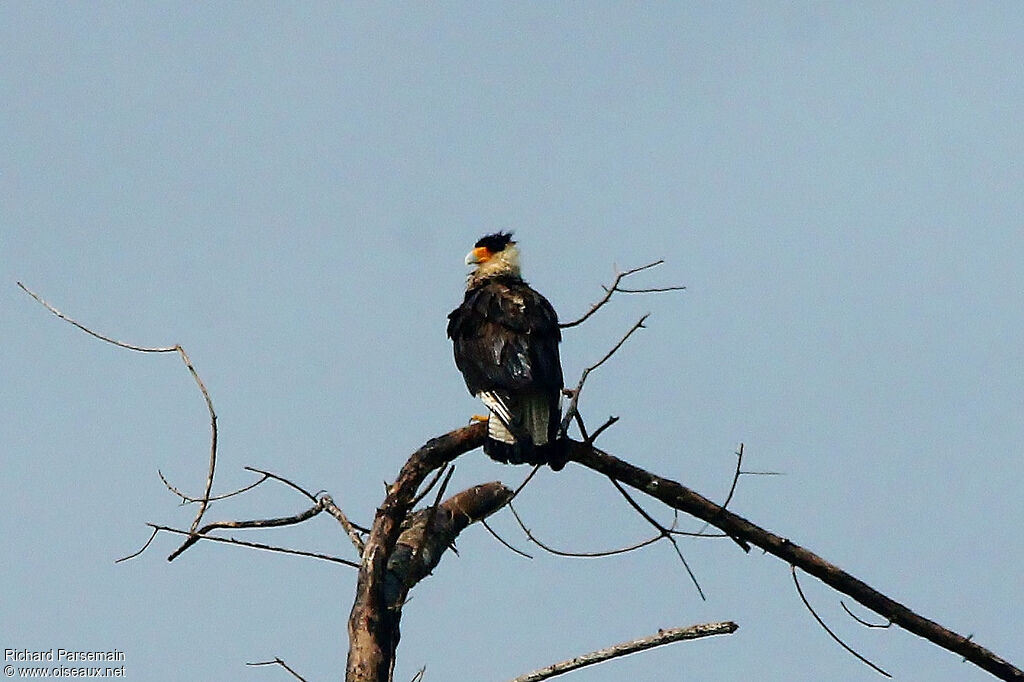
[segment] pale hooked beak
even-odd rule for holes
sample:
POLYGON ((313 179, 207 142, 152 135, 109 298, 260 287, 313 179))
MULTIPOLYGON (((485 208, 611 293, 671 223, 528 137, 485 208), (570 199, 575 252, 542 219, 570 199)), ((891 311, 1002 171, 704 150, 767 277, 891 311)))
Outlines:
POLYGON ((468 253, 465 259, 465 265, 476 265, 489 261, 493 254, 485 247, 477 247, 468 253))

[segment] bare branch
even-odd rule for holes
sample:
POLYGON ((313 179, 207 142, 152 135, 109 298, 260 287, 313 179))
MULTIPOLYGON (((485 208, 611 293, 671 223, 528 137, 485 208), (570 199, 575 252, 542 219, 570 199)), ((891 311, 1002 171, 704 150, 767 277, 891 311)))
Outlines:
POLYGON ((529 540, 545 551, 553 555, 570 558, 599 558, 628 553, 649 545, 661 539, 661 535, 648 539, 627 547, 610 550, 587 552, 571 552, 556 549, 546 544, 536 537, 533 533, 525 524, 513 505, 509 504, 509 508, 518 524, 529 540))
POLYGON ((251 472, 260 474, 278 481, 294 489, 315 503, 318 502, 318 497, 290 480, 279 475, 250 466, 246 466, 244 469, 251 472))
POLYGON ((578 404, 582 390, 586 380, 590 373, 598 368, 614 355, 630 336, 639 329, 644 327, 644 323, 650 314, 645 314, 635 323, 613 347, 596 363, 584 369, 576 388, 573 392, 573 396, 560 424, 559 431, 560 436, 564 436, 567 431, 569 422, 578 412, 578 404))
POLYGON ((626 289, 619 287, 619 283, 625 278, 642 271, 650 269, 663 264, 663 259, 635 268, 617 274, 611 286, 602 286, 606 294, 597 302, 581 317, 571 322, 559 324, 562 329, 578 326, 588 319, 609 301, 614 293, 652 293, 682 290, 686 287, 677 286, 653 289, 626 289))
POLYGON ((365 682, 388 679, 391 673, 399 634, 397 625, 400 614, 400 602, 390 602, 386 590, 388 564, 417 491, 426 477, 460 455, 481 446, 485 440, 486 424, 476 423, 430 440, 408 458, 394 483, 387 487, 385 500, 378 509, 362 558, 355 598, 348 622, 350 648, 346 668, 346 679, 350 682, 365 682))
POLYGON ((801 589, 797 576, 796 567, 791 565, 791 571, 794 583, 801 599, 807 609, 818 623, 834 641, 835 641, 844 649, 859 660, 880 674, 888 678, 893 678, 890 674, 857 652, 851 647, 844 642, 830 629, 812 607, 801 589))
POLYGON ((426 517, 426 523, 423 532, 424 539, 431 537, 433 523, 438 517, 437 511, 441 503, 441 499, 445 492, 455 469, 454 465, 448 464, 445 468, 447 472, 436 495, 434 503, 426 517))
POLYGON ((591 443, 596 442, 597 438, 607 429, 619 421, 619 417, 615 416, 610 416, 608 420, 597 429, 595 431, 590 437, 585 438, 585 441, 591 443))
MULTIPOLYGON (((261 478, 250 484, 234 491, 206 498, 208 502, 223 500, 246 492, 256 487, 266 481, 271 476, 264 474, 261 478)), ((183 493, 169 482, 158 468, 158 475, 164 484, 170 491, 181 499, 183 504, 200 502, 204 499, 189 496, 183 493)))
POLYGON ((613 485, 624 497, 633 509, 659 531, 660 535, 659 539, 662 537, 666 538, 672 545, 676 553, 696 588, 702 600, 706 601, 706 597, 694 573, 682 553, 674 537, 672 537, 671 531, 660 524, 643 509, 626 491, 615 478, 610 478, 613 485))
MULTIPOLYGON (((735 453, 737 457, 737 461, 733 478, 725 500, 721 506, 724 510, 731 501, 736 490, 739 478, 744 472, 741 470, 744 452, 744 444, 740 443, 738 449, 735 453)), ((750 548, 749 544, 739 538, 731 537, 745 552, 749 552, 750 548)), ((692 534, 698 536, 706 535, 705 531, 710 524, 706 522, 697 532, 692 534)), ((691 533, 685 533, 679 532, 676 534, 691 535, 691 533)))
POLYGON ((273 665, 280 665, 294 677, 302 682, 306 682, 306 680, 290 667, 280 658, 276 658, 270 661, 246 663, 247 666, 255 667, 273 665))
POLYGON ((265 551, 308 557, 341 564, 355 568, 360 568, 360 564, 350 560, 325 554, 268 545, 266 544, 240 540, 234 538, 205 535, 196 536, 188 531, 150 523, 149 526, 160 531, 197 538, 197 540, 201 540, 242 546, 265 551))
POLYGON ((274 518, 243 521, 222 521, 210 523, 197 531, 189 533, 189 538, 166 559, 172 561, 194 544, 205 537, 212 530, 228 528, 234 529, 279 527, 301 523, 321 513, 324 509, 323 505, 319 503, 309 509, 291 516, 274 518))
POLYGON ((178 353, 200 390, 210 416, 211 434, 210 456, 206 484, 204 494, 199 500, 200 506, 190 528, 192 532, 197 528, 209 504, 216 466, 218 433, 217 428, 217 416, 207 389, 183 347, 179 344, 162 347, 146 347, 126 343, 96 332, 66 315, 47 302, 20 282, 16 282, 18 286, 57 317, 67 322, 96 338, 119 347, 138 352, 149 353, 178 353))
POLYGON ((442 467, 433 475, 427 485, 417 495, 413 500, 411 506, 414 507, 419 504, 440 480, 441 478, 446 472, 444 467, 442 467))
POLYGON ((657 634, 623 643, 576 657, 515 678, 509 682, 539 682, 577 669, 648 649, 683 640, 695 639, 717 635, 731 634, 739 628, 734 622, 718 622, 664 630, 659 630, 657 634))
POLYGON ((683 286, 671 286, 667 287, 632 289, 618 287, 614 290, 618 293, 633 294, 661 293, 664 292, 679 291, 686 290, 687 287, 683 286))
POLYGON ((500 543, 511 551, 528 559, 533 559, 533 556, 515 547, 505 540, 495 531, 489 525, 486 520, 481 520, 481 523, 488 532, 500 543))
POLYGON ((159 529, 155 527, 150 537, 140 549, 133 553, 115 560, 115 563, 120 563, 136 557, 142 554, 151 544, 158 533, 159 529))
POLYGON ((321 504, 340 524, 348 536, 360 557, 361 557, 365 546, 363 540, 354 524, 348 518, 342 510, 337 506, 329 495, 324 494, 319 498, 321 504))
POLYGON ((869 628, 882 629, 889 629, 893 624, 891 620, 886 622, 885 624, 877 624, 868 622, 854 614, 841 599, 840 604, 843 609, 849 616, 862 625, 869 628))
POLYGON ((1024 680, 1024 672, 991 651, 935 622, 921 616, 817 555, 785 538, 778 536, 723 508, 675 481, 658 476, 613 456, 591 445, 569 440, 569 459, 637 489, 672 507, 708 522, 734 538, 750 543, 815 577, 902 628, 957 654, 1002 680, 1024 680))

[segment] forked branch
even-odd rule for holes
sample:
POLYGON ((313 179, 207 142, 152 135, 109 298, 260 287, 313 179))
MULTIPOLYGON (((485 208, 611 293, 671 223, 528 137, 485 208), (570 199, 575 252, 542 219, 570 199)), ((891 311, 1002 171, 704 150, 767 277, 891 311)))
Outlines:
POLYGON ((605 294, 600 300, 593 304, 589 310, 581 317, 568 323, 563 323, 559 325, 562 329, 578 326, 587 320, 608 302, 615 293, 638 294, 655 293, 686 290, 686 286, 673 286, 653 288, 627 289, 619 286, 623 279, 638 273, 658 266, 664 263, 662 259, 648 264, 617 273, 611 286, 603 286, 605 294))
MULTIPOLYGON (((162 347, 148 347, 126 343, 95 331, 66 315, 29 289, 22 282, 17 282, 18 286, 57 317, 69 323, 97 339, 128 350, 145 353, 177 353, 186 366, 199 389, 205 402, 210 417, 211 439, 209 460, 206 483, 202 497, 193 499, 200 504, 190 529, 193 533, 197 529, 211 500, 211 494, 216 467, 218 434, 217 427, 217 417, 208 391, 185 350, 180 344, 162 347)), ((173 490, 184 499, 188 496, 173 490)))
POLYGON ((1024 681, 1024 672, 996 654, 965 637, 921 616, 805 548, 758 526, 674 481, 658 476, 624 461, 588 444, 570 441, 570 460, 610 477, 643 492, 673 508, 705 521, 738 540, 742 540, 756 546, 813 576, 900 627, 958 655, 1003 680, 1024 681))

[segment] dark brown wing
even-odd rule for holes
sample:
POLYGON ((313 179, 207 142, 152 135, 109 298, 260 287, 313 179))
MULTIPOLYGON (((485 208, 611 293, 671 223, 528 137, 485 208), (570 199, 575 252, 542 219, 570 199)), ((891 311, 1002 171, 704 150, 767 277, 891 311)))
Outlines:
POLYGON ((482 391, 559 393, 563 385, 558 346, 561 336, 556 313, 548 301, 524 282, 513 278, 496 278, 466 292, 462 305, 450 313, 447 332, 453 343, 456 364, 463 374, 469 391, 474 395, 482 391))

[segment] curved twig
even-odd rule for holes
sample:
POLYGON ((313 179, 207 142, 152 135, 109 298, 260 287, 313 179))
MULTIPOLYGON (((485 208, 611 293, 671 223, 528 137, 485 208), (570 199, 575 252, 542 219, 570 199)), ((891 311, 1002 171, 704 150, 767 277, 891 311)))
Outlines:
POLYGON ((492 529, 485 519, 479 521, 489 533, 500 543, 514 553, 529 559, 533 559, 533 556, 515 547, 501 537, 497 532, 492 529))
POLYGON ((162 347, 147 347, 126 343, 96 332, 61 312, 28 288, 22 282, 16 282, 20 288, 59 318, 69 323, 95 338, 122 348, 142 353, 178 353, 199 388, 209 413, 211 426, 211 436, 210 455, 207 478, 203 496, 198 501, 200 505, 196 515, 191 525, 190 531, 195 531, 199 524, 209 505, 216 465, 218 432, 217 427, 217 417, 208 391, 187 353, 180 344, 162 347))
POLYGON ((605 292, 604 296, 597 302, 581 317, 571 322, 559 324, 560 328, 564 329, 578 326, 588 319, 609 301, 614 293, 654 293, 672 291, 685 290, 685 286, 678 286, 650 289, 626 289, 619 287, 619 283, 625 278, 642 271, 650 269, 663 264, 665 260, 659 260, 617 274, 611 286, 602 286, 605 292))
MULTIPOLYGON (((208 502, 218 501, 242 494, 256 487, 266 481, 271 476, 264 474, 257 481, 231 492, 218 495, 207 498, 208 502)), ((198 498, 189 496, 183 493, 169 482, 158 468, 158 476, 170 492, 177 496, 182 500, 182 504, 187 504, 201 502, 203 498, 198 498)))
POLYGON ((894 623, 889 619, 885 624, 877 624, 868 622, 854 614, 846 605, 844 601, 840 599, 840 604, 843 609, 849 616, 862 625, 869 628, 882 629, 890 628, 894 623))
POLYGON ((556 549, 544 543, 532 533, 513 506, 509 504, 508 506, 520 527, 526 535, 529 540, 552 555, 569 558, 600 558, 624 554, 636 550, 654 543, 661 539, 661 535, 656 536, 627 547, 610 550, 602 550, 591 552, 572 552, 556 549))
POLYGON ((849 653, 868 666, 887 678, 893 678, 890 674, 860 654, 840 639, 827 625, 820 616, 816 613, 804 594, 801 588, 798 580, 795 566, 791 565, 791 572, 796 589, 803 603, 814 618, 830 637, 849 653))
POLYGON ((159 528, 154 527, 153 533, 143 546, 135 552, 129 555, 117 559, 114 563, 120 563, 136 557, 140 555, 148 548, 155 538, 159 531, 159 528))

